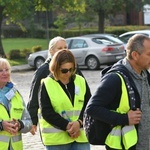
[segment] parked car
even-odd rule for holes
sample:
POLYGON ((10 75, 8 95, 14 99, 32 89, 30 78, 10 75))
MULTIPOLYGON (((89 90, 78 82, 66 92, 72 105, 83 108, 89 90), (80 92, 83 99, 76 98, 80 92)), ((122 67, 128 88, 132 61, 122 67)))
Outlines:
POLYGON ((88 34, 83 36, 90 36, 88 37, 92 36, 96 37, 103 38, 103 40, 106 40, 111 41, 115 43, 115 42, 120 43, 121 43, 125 46, 124 47, 126 46, 126 42, 125 44, 124 42, 118 35, 112 34, 100 33, 96 33, 98 34, 88 34))
POLYGON ((79 66, 86 66, 91 70, 97 69, 101 66, 99 65, 107 65, 112 64, 125 57, 125 53, 123 44, 115 41, 113 41, 104 37, 97 36, 99 37, 94 36, 90 35, 92 36, 84 36, 67 38, 66 40, 68 45, 69 50, 71 50, 74 55, 79 66))
POLYGON ((149 37, 150 37, 150 30, 139 30, 135 31, 132 31, 124 33, 120 35, 119 36, 120 39, 126 44, 128 42, 129 38, 136 34, 143 34, 149 37))
MULTIPOLYGON (((108 65, 112 64, 125 57, 125 50, 122 42, 120 40, 119 42, 113 38, 110 35, 108 36, 102 36, 86 35, 87 36, 83 36, 67 38, 66 40, 68 47, 68 48, 74 55, 79 66, 86 66, 89 68, 87 69, 93 70, 97 69, 101 66, 99 65, 108 65), (109 38, 108 38, 109 36, 111 37, 109 38)), ((39 65, 35 66, 40 62, 44 61, 47 57, 42 57, 42 53, 46 54, 47 51, 46 49, 46 52, 44 51, 34 53, 29 56, 28 61, 29 65, 37 68, 39 65)))
POLYGON ((30 54, 28 58, 28 62, 29 66, 30 66, 37 69, 37 67, 38 69, 40 65, 41 66, 47 58, 48 56, 48 50, 43 50, 41 51, 35 52, 30 54))

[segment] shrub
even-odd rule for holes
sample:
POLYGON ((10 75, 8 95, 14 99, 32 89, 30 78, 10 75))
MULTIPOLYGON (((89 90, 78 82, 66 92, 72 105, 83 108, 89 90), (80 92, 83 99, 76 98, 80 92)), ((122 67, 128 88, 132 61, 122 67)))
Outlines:
POLYGON ((33 46, 32 48, 32 52, 42 51, 40 50, 42 50, 42 46, 36 45, 38 46, 33 46))
POLYGON ((10 60, 11 59, 12 60, 13 59, 17 59, 21 58, 20 51, 21 50, 17 49, 15 50, 11 50, 8 56, 10 60))
POLYGON ((21 58, 26 58, 26 61, 27 59, 30 53, 31 55, 32 51, 31 49, 24 48, 26 49, 21 50, 20 54, 21 56, 21 58))

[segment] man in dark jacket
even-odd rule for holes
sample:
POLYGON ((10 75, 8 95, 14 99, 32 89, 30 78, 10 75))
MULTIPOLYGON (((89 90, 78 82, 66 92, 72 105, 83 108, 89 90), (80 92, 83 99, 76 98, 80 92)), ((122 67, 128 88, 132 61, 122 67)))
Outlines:
MULTIPOLYGON (((129 147, 129 150, 150 150, 150 123, 149 125, 150 119, 150 79, 150 75, 148 71, 147 71, 150 67, 150 38, 144 35, 139 35, 134 36, 130 38, 127 44, 127 57, 122 60, 118 62, 112 66, 111 70, 108 71, 104 70, 101 74, 105 74, 102 79, 98 88, 90 100, 85 111, 86 113, 94 118, 104 122, 108 124, 113 127, 121 126, 121 129, 126 126, 126 127, 131 126, 135 126, 138 135, 136 143, 129 147), (130 100, 130 94, 128 89, 127 91, 129 96, 125 97, 121 97, 123 92, 121 78, 115 73, 119 71, 122 72, 128 79, 130 83, 131 88, 134 92, 134 99, 135 97, 134 106, 131 98, 130 100), (128 98, 129 102, 129 110, 123 113, 119 113, 116 108, 119 108, 120 102, 123 98, 124 103, 128 98)), ((112 143, 117 143, 119 139, 110 142, 108 136, 105 141, 106 147, 107 150, 114 150, 118 148, 114 148, 112 143)), ((125 145, 122 139, 124 135, 119 135, 121 136, 120 141, 122 147, 120 149, 124 150, 125 145)), ((132 139, 137 137, 132 137, 128 138, 129 143, 131 143, 132 139)), ((125 83, 127 90, 129 85, 125 83)), ((123 108, 127 107, 125 105, 123 108)), ((109 135, 113 137, 110 133, 109 135)))
MULTIPOLYGON (((38 118, 38 110, 39 106, 38 99, 38 94, 41 82, 41 79, 45 78, 50 74, 49 69, 49 64, 51 60, 51 58, 50 56, 53 56, 55 53, 56 52, 62 49, 67 49, 67 44, 65 39, 59 36, 54 38, 49 42, 49 49, 48 53, 49 57, 47 59, 44 64, 39 67, 35 72, 32 80, 30 92, 29 99, 29 103, 28 101, 27 107, 31 117, 33 124, 33 126, 30 132, 34 135, 37 130, 38 118)), ((78 67, 76 70, 76 73, 82 76, 83 76, 82 72, 81 72, 78 67)), ((89 90, 90 91, 89 86, 88 85, 86 81, 87 86, 89 90)), ((91 92, 89 92, 89 95, 87 96, 91 96, 91 92)))

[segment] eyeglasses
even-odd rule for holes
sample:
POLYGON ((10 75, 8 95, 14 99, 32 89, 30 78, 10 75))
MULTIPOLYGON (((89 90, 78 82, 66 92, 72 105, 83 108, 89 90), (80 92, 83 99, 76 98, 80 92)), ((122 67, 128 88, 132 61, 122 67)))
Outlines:
POLYGON ((64 74, 68 72, 72 72, 73 70, 73 68, 68 69, 64 68, 64 69, 59 70, 64 74))
POLYGON ((8 69, 0 69, 0 73, 4 73, 5 72, 7 73, 11 70, 8 69))

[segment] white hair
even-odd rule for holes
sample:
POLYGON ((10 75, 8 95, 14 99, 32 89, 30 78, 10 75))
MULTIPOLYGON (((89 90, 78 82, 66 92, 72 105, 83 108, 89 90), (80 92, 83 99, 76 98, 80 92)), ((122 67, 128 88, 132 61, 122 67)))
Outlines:
POLYGON ((61 40, 66 42, 66 41, 63 37, 59 36, 55 37, 54 38, 50 40, 49 45, 49 50, 53 49, 53 48, 59 40, 60 42, 61 40))

